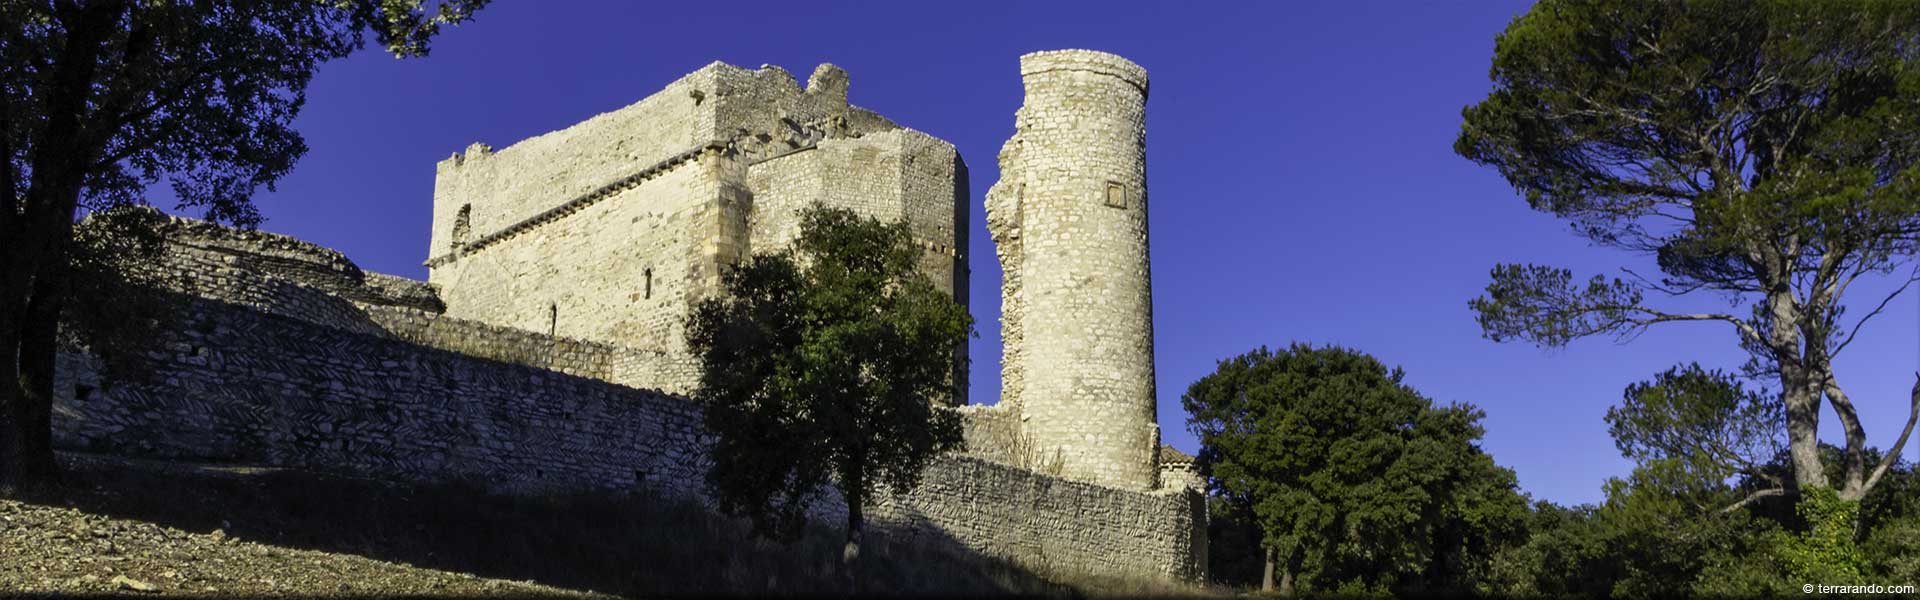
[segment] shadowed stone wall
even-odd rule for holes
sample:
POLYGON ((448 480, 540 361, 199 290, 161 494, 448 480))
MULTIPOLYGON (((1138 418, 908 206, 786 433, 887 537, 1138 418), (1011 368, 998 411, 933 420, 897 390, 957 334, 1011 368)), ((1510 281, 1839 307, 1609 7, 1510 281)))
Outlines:
MULTIPOLYGON (((464 321, 415 307, 422 289, 393 277, 355 284, 351 262, 306 260, 338 254, 294 252, 292 262, 265 261, 249 254, 291 239, 252 232, 228 232, 182 219, 174 223, 201 233, 167 250, 168 285, 193 284, 191 294, 177 291, 179 314, 128 371, 105 372, 97 358, 71 347, 59 356, 54 434, 59 447, 136 456, 249 463, 409 481, 471 480, 514 494, 647 488, 702 499, 707 446, 698 406, 684 397, 605 381, 652 377, 628 372, 653 356, 635 350, 464 321), (385 304, 356 303, 344 297, 387 298, 385 304), (320 314, 301 312, 315 306, 330 307, 320 314), (268 265, 253 272, 234 265, 268 265)), ((1147 493, 1064 480, 973 456, 951 454, 936 458, 914 492, 901 497, 882 492, 868 514, 880 535, 930 544, 950 544, 1040 569, 1183 579, 1200 577, 1205 539, 1203 498, 1186 490, 1147 493)), ((1010 421, 994 409, 967 407, 970 440, 1000 436, 1010 421)), ((834 525, 844 520, 845 506, 829 492, 812 514, 834 525)))

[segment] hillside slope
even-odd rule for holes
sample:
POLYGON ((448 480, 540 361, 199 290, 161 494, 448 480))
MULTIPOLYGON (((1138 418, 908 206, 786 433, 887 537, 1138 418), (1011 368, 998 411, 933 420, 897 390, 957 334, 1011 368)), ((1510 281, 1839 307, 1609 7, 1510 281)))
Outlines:
POLYGON ((129 519, 104 517, 69 508, 0 500, 0 577, 0 592, 81 594, 118 591, 212 595, 433 595, 537 597, 594 597, 590 595, 528 583, 491 579, 327 552, 287 548, 230 538, 222 529, 209 533, 196 533, 129 519))
POLYGON ((1053 597, 1200 594, 1202 590, 1117 576, 1093 579, 1036 573, 996 559, 925 549, 874 538, 849 572, 839 565, 840 532, 818 523, 789 545, 750 538, 743 524, 689 503, 640 495, 522 498, 487 495, 476 483, 414 486, 288 470, 123 459, 63 453, 64 483, 0 501, 0 594, 152 592, 201 595, 592 597, 596 592, 626 596, 742 594, 1024 595, 1053 597))

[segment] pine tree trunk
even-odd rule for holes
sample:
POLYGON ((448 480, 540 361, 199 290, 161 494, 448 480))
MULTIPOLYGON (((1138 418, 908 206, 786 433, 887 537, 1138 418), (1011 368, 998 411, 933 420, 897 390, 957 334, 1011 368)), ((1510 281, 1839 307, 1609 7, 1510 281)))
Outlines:
POLYGON ((1766 334, 1765 345, 1771 352, 1778 369, 1787 426, 1790 459, 1793 466, 1795 483, 1802 490, 1815 487, 1828 487, 1827 477, 1819 456, 1818 431, 1824 380, 1813 379, 1813 372, 1802 353, 1802 333, 1799 326, 1805 316, 1784 282, 1774 282, 1765 299, 1767 309, 1771 314, 1771 328, 1766 334))
POLYGON ((1816 487, 1829 487, 1829 482, 1819 455, 1818 436, 1821 402, 1821 392, 1814 382, 1810 382, 1805 369, 1795 365, 1782 364, 1780 374, 1786 415, 1790 455, 1797 487, 1803 490, 1816 487))

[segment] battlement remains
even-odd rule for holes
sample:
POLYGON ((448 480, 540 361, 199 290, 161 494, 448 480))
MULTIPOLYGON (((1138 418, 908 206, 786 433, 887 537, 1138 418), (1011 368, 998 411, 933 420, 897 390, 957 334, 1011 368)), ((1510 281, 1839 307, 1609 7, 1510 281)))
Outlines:
POLYGON ((1077 49, 1032 52, 1020 58, 1021 75, 1025 78, 1053 71, 1077 71, 1109 75, 1120 79, 1138 88, 1143 96, 1148 92, 1148 79, 1146 70, 1134 62, 1114 54, 1098 51, 1077 49))
POLYGON ((852 137, 900 127, 874 112, 847 104, 848 74, 832 64, 820 64, 804 89, 784 68, 768 65, 751 70, 716 61, 673 82, 636 103, 499 149, 477 142, 436 165, 434 225, 428 255, 430 261, 453 252, 455 245, 506 230, 577 198, 587 196, 658 165, 676 164, 705 149, 736 146, 748 154, 764 157, 805 147, 829 136, 852 137))

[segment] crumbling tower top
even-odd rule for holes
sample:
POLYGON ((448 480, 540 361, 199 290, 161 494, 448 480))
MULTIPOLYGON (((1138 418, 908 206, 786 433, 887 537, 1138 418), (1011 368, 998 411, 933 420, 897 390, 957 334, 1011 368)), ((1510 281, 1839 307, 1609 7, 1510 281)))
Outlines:
POLYGON ((1093 50, 1066 49, 1028 53, 1020 57, 1022 78, 1031 80, 1033 75, 1051 71, 1083 71, 1111 75, 1134 85, 1144 97, 1148 89, 1148 79, 1146 70, 1134 62, 1114 54, 1093 50))

